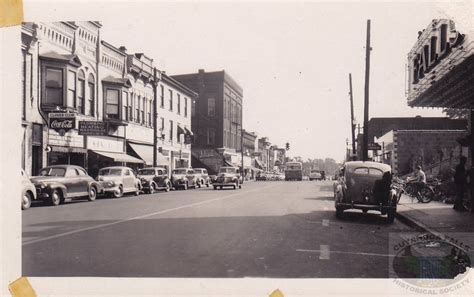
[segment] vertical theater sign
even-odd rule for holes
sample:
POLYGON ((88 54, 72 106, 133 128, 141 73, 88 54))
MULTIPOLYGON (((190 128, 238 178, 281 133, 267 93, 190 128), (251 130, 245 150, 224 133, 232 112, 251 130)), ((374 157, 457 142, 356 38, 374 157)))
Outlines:
POLYGON ((408 55, 408 67, 407 71, 408 85, 408 105, 415 107, 433 107, 461 109, 473 108, 474 81, 473 76, 474 70, 473 66, 474 48, 472 40, 472 36, 459 32, 456 28, 454 21, 446 19, 434 19, 424 31, 418 32, 418 39, 408 55))

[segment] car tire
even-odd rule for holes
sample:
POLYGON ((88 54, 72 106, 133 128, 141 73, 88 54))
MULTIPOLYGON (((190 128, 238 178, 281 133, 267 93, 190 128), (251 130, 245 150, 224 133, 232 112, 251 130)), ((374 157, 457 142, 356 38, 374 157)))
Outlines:
POLYGON ((344 215, 344 210, 341 208, 336 208, 336 216, 337 218, 342 219, 344 215))
POLYGON ((88 201, 95 201, 97 197, 97 189, 93 186, 91 186, 89 190, 88 197, 88 201))
POLYGON ((170 191, 172 187, 170 183, 168 182, 167 181, 165 188, 165 192, 169 192, 170 191))
POLYGON ((204 181, 202 180, 198 183, 198 187, 201 188, 204 183, 204 181))
POLYGON ((62 196, 60 192, 57 190, 53 190, 51 194, 51 196, 49 200, 50 205, 55 206, 56 206, 60 205, 62 200, 62 196))
POLYGON ((148 191, 149 194, 154 194, 156 191, 156 185, 155 183, 151 183, 148 191))
POLYGON ((233 185, 233 189, 236 190, 237 188, 237 186, 235 185, 233 185))
POLYGON ((21 205, 21 209, 24 210, 30 208, 32 200, 32 196, 29 192, 25 192, 22 197, 21 205))
POLYGON ((140 194, 140 187, 138 186, 136 186, 136 191, 134 193, 135 196, 139 196, 140 194))
POLYGON ((189 184, 185 183, 183 185, 183 190, 187 190, 188 189, 188 185, 189 184))
POLYGON ((210 187, 209 181, 206 185, 206 187, 210 187))
POLYGON ((114 198, 119 198, 123 196, 123 188, 121 184, 116 192, 115 190, 112 194, 114 198))
POLYGON ((217 186, 213 186, 213 189, 216 190, 217 190, 217 186))
POLYGON ((389 209, 387 212, 387 223, 392 224, 394 221, 396 213, 396 209, 389 209))
POLYGON ((362 211, 365 215, 368 211, 367 209, 363 209, 362 211))
POLYGON ((220 186, 219 189, 222 190, 223 188, 223 186, 220 186))

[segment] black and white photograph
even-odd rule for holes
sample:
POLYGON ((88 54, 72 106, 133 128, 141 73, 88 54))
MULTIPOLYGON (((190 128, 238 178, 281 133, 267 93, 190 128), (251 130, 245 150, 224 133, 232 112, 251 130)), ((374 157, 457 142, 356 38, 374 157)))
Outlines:
POLYGON ((474 262, 474 6, 471 0, 459 1, 338 1, 334 2, 264 1, 171 2, 167 1, 24 2, 24 18, 15 26, 0 28, 1 85, 2 201, 2 261, 9 261, 2 270, 2 293, 16 297, 11 284, 22 276, 40 296, 305 296, 350 296, 377 291, 392 296, 472 296, 474 289, 471 267, 474 262))

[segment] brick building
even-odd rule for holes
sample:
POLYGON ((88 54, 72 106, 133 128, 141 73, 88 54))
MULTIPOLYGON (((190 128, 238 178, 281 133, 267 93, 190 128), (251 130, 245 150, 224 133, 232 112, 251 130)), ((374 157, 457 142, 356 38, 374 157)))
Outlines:
POLYGON ((195 140, 193 144, 192 154, 193 158, 193 167, 199 166, 204 166, 214 174, 222 165, 241 166, 241 145, 243 90, 225 71, 207 72, 201 69, 196 73, 189 74, 173 75, 172 78, 187 86, 198 94, 192 109, 192 123, 195 140))

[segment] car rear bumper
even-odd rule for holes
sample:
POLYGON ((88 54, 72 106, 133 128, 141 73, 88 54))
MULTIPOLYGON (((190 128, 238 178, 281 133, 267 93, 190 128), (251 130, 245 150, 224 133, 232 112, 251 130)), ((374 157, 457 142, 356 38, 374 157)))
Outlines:
POLYGON ((213 183, 213 186, 217 186, 221 187, 222 185, 222 187, 229 186, 233 186, 237 187, 237 183, 221 183, 215 182, 217 183, 213 183))
POLYGON ((375 210, 383 212, 385 212, 392 209, 396 209, 396 206, 388 205, 379 205, 367 204, 347 203, 337 203, 335 208, 344 209, 342 210, 351 209, 370 210, 375 210))

